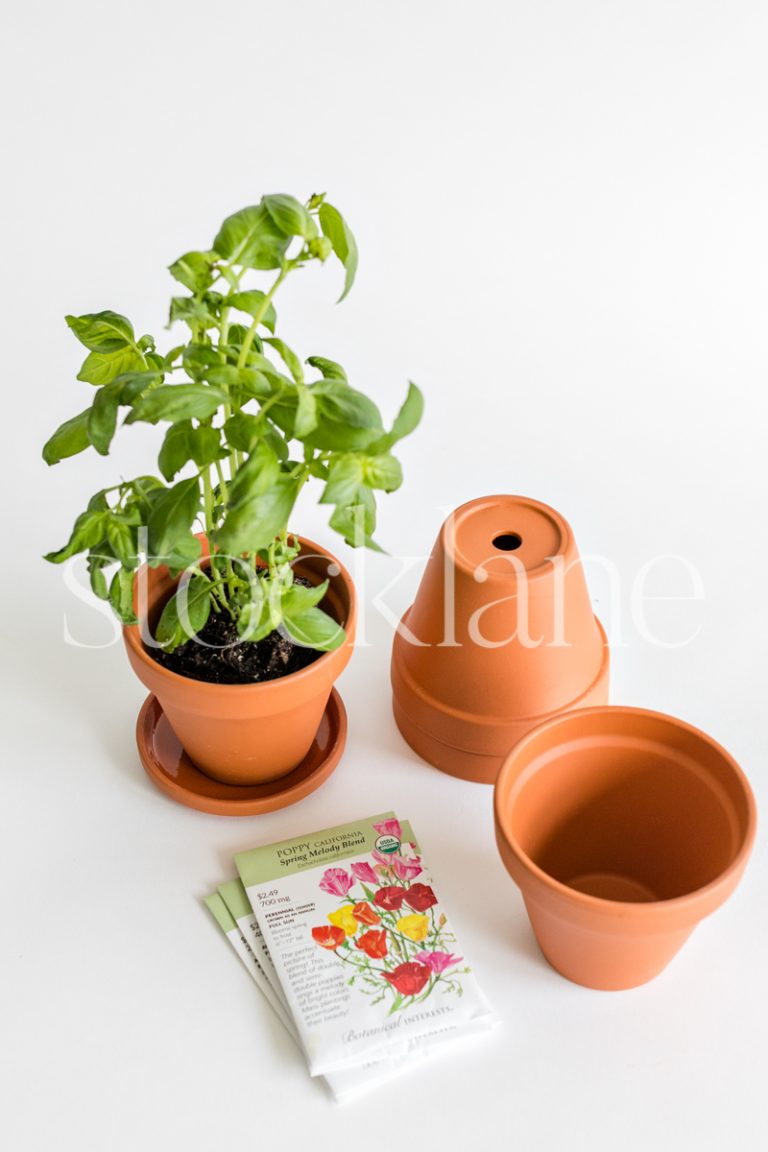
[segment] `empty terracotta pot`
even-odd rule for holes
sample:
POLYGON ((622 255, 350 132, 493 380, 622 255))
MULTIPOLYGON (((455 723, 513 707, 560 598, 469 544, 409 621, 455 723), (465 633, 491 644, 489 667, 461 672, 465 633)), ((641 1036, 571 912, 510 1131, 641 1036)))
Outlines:
POLYGON ((512 749, 498 776, 494 800, 497 844, 507 870, 521 889, 531 924, 545 957, 558 972, 575 982, 595 989, 626 989, 648 982, 664 968, 702 918, 715 910, 731 893, 742 875, 755 837, 756 811, 748 781, 731 756, 704 733, 670 716, 635 708, 599 707, 564 715, 543 724, 512 749))
POLYGON ((394 717, 404 737, 422 757, 443 771, 470 780, 493 784, 507 751, 528 731, 548 717, 573 708, 607 702, 609 659, 606 637, 593 612, 572 530, 562 516, 546 505, 523 497, 501 495, 476 499, 458 508, 443 524, 413 604, 402 619, 394 641, 391 669, 394 717))
MULTIPOLYGON (((356 615, 356 596, 350 575, 332 554, 311 541, 300 538, 301 551, 293 570, 315 585, 329 578, 329 589, 320 606, 344 626, 347 635, 342 647, 324 654, 307 667, 284 677, 262 683, 227 685, 208 683, 184 677, 161 666, 150 655, 142 642, 140 625, 123 628, 124 640, 132 668, 144 685, 156 696, 173 730, 193 763, 211 778, 230 784, 255 784, 274 780, 291 772, 305 757, 317 733, 335 680, 350 660, 354 642, 356 615)), ((177 584, 165 567, 150 569, 141 569, 137 581, 146 578, 148 634, 152 634, 164 605, 177 584)), ((207 542, 201 536, 204 557, 208 555, 207 542)))

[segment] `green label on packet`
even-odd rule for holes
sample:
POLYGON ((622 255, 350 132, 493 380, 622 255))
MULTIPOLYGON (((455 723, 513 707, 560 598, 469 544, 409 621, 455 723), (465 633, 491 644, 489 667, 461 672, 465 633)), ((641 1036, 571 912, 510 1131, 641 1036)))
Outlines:
POLYGON ((253 912, 241 879, 237 878, 218 885, 217 892, 236 921, 245 917, 252 918, 253 912))
POLYGON ((205 898, 205 903, 211 913, 221 929, 225 934, 237 928, 236 923, 229 909, 219 893, 215 892, 205 898))
MULTIPOLYGON (((375 827, 395 818, 391 811, 378 815, 248 851, 235 855, 235 864, 246 888, 273 881, 283 876, 292 875, 377 849, 390 854, 400 848, 400 839, 375 827)), ((406 839, 412 839, 410 827, 403 823, 403 834, 406 839)))

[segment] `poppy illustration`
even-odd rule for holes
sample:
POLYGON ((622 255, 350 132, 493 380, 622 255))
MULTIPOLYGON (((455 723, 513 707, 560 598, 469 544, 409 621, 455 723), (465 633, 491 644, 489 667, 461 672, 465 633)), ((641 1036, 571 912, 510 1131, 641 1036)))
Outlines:
POLYGON ((329 950, 335 950, 345 939, 346 934, 342 928, 332 925, 313 928, 311 934, 313 938, 320 946, 329 950))
POLYGON ((386 929, 377 930, 373 929, 364 933, 356 942, 356 947, 364 952, 372 959, 381 959, 387 955, 386 929))
POLYGON ((351 872, 356 879, 364 883, 374 884, 378 883, 377 877, 371 865, 367 861, 353 863, 351 866, 351 872))
POLYGON ((369 904, 365 902, 358 902, 352 909, 352 914, 359 923, 371 926, 377 925, 381 922, 381 918, 369 904))
POLYGON ((409 939, 415 942, 421 942, 426 938, 429 927, 429 922, 427 917, 421 914, 414 914, 400 918, 397 922, 396 929, 409 939))
POLYGON ((331 868, 325 870, 319 884, 320 889, 332 895, 342 897, 346 896, 354 882, 352 877, 343 869, 339 868, 331 868))
POLYGON ((392 818, 381 822, 373 824, 373 828, 378 832, 380 836, 392 836, 398 840, 402 840, 402 832, 400 823, 397 819, 392 818))
POLYGON ((390 973, 382 973, 384 979, 394 986, 399 993, 405 996, 415 996, 421 992, 429 980, 431 975, 430 968, 425 965, 414 962, 402 963, 390 973))
POLYGON ((408 905, 417 912, 424 912, 438 903, 437 899, 431 886, 417 883, 410 886, 405 893, 404 897, 408 905))
POLYGON ((410 858, 406 858, 402 856, 394 856, 392 859, 392 866, 398 879, 402 881, 409 881, 415 879, 423 870, 419 857, 410 858))
POLYGON ((328 915, 328 920, 334 925, 339 928, 347 935, 354 935, 359 927, 358 921, 353 914, 353 910, 347 905, 344 906, 328 915))
POLYGON ((383 886, 377 890, 372 901, 378 906, 388 911, 396 911, 400 909, 407 891, 399 886, 383 886))
POLYGON ((454 954, 441 951, 435 951, 430 953, 422 952, 416 954, 415 959, 418 962, 427 965, 435 975, 440 975, 450 967, 455 965, 461 962, 463 958, 454 954))

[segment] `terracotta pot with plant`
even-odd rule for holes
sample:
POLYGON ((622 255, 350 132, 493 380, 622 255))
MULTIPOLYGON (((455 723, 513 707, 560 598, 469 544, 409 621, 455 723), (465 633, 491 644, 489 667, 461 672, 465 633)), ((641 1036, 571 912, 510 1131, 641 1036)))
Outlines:
POLYGON ((290 274, 335 255, 345 268, 344 298, 353 283, 358 260, 355 239, 340 213, 320 194, 303 204, 288 195, 270 195, 226 219, 209 249, 185 253, 169 269, 185 291, 171 300, 170 325, 185 324, 188 337, 161 353, 150 335, 137 336, 129 319, 112 311, 66 317, 69 327, 88 352, 77 378, 95 389, 90 405, 59 428, 44 446, 44 459, 51 465, 91 447, 107 456, 122 412, 125 422, 165 426, 158 458, 158 473, 124 480, 93 494, 64 548, 45 557, 56 564, 85 552, 93 593, 110 603, 123 623, 128 657, 197 769, 228 784, 270 783, 295 769, 312 745, 335 681, 352 654, 356 600, 349 576, 333 555, 288 530, 298 493, 311 478, 323 484, 319 502, 333 506, 329 524, 352 546, 373 544, 377 492, 397 489, 403 472, 391 449, 420 422, 423 398, 414 384, 389 431, 373 401, 350 384, 342 366, 314 355, 304 362, 276 332, 275 294, 290 274), (264 288, 248 283, 253 271, 273 273, 264 288))

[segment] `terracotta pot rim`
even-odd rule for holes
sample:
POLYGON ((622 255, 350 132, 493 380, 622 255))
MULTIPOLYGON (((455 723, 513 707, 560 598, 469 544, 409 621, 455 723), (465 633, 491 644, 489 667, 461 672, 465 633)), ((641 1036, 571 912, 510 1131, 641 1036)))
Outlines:
MULTIPOLYGON (((753 847, 757 824, 756 802, 747 777, 732 756, 713 738, 695 726, 668 714, 643 708, 618 705, 600 705, 561 713, 547 720, 524 736, 508 754, 499 772, 494 790, 494 817, 497 835, 538 889, 543 889, 569 902, 571 907, 593 912, 599 916, 631 915, 634 922, 657 917, 661 911, 673 915, 687 909, 691 923, 695 923, 703 916, 699 906, 720 895, 712 905, 713 909, 729 894, 731 880, 738 880, 753 847), (512 776, 515 761, 541 733, 574 720, 596 715, 613 716, 629 716, 661 722, 702 740, 722 757, 740 788, 747 808, 746 828, 740 847, 729 865, 710 883, 678 896, 662 900, 638 902, 611 900, 583 893, 557 880, 538 866, 521 847, 509 830, 507 814, 502 809, 527 777, 524 769, 514 782, 505 788, 508 777, 512 776)), ((625 922, 624 931, 631 926, 625 922)))
MULTIPOLYGON (((229 692, 238 695, 256 690, 262 693, 277 692, 286 684, 294 684, 310 678, 324 664, 328 664, 349 646, 349 639, 338 649, 325 653, 304 668, 272 680, 242 684, 221 684, 184 676, 165 667, 152 658, 143 645, 138 624, 123 626, 124 642, 145 666, 150 667, 165 683, 180 685, 194 685, 201 691, 210 690, 222 695, 229 692)), ((354 634, 356 619, 356 597, 352 580, 346 568, 337 556, 321 545, 297 533, 291 533, 309 553, 326 557, 339 568, 338 576, 351 590, 349 616, 342 622, 348 637, 354 634)))
MULTIPOLYGON (((454 529, 463 518, 485 505, 494 505, 513 500, 537 510, 547 517, 555 525, 560 537, 560 546, 553 556, 564 556, 573 545, 573 534, 567 521, 550 505, 529 497, 508 493, 503 493, 474 498, 460 505, 450 514, 441 527, 440 532, 446 556, 450 557, 455 567, 473 577, 479 567, 462 553, 456 544, 454 529)), ((525 571, 526 582, 536 582, 551 578, 552 566, 549 558, 542 563, 525 571)), ((485 576, 484 583, 505 583, 517 578, 518 574, 515 565, 510 565, 509 570, 489 572, 484 568, 485 576)))

